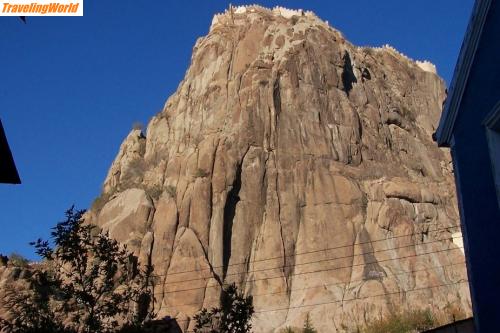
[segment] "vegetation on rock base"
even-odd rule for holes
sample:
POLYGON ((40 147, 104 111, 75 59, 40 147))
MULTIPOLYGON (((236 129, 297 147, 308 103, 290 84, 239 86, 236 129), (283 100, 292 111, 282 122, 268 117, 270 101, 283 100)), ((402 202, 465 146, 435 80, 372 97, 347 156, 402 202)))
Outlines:
POLYGON ((368 325, 362 333, 415 333, 430 329, 436 326, 436 321, 432 313, 428 310, 413 310, 409 311, 393 314, 373 322, 368 325))
POLYGON ((221 297, 221 306, 210 310, 202 309, 198 314, 194 316, 195 324, 194 333, 247 333, 251 331, 251 319, 254 312, 252 296, 244 296, 238 292, 235 284, 231 284, 223 289, 221 297))
POLYGON ((24 333, 41 332, 70 333, 74 332, 95 333, 117 332, 124 329, 140 332, 143 324, 154 316, 151 305, 153 297, 148 287, 149 276, 152 272, 151 266, 141 270, 135 256, 106 233, 94 233, 94 226, 84 223, 82 211, 71 208, 66 213, 66 219, 55 226, 51 234, 52 242, 41 240, 32 243, 36 249, 36 253, 44 259, 44 266, 34 269, 26 280, 27 287, 23 290, 9 289, 3 300, 3 306, 9 315, 7 319, 0 317, 0 330, 9 333, 24 333))
POLYGON ((12 253, 8 258, 8 263, 13 266, 21 267, 25 267, 29 264, 29 260, 24 257, 21 255, 16 253, 12 253))
POLYGON ((302 333, 317 333, 317 331, 314 327, 310 319, 310 317, 309 313, 308 313, 305 320, 303 329, 302 333))

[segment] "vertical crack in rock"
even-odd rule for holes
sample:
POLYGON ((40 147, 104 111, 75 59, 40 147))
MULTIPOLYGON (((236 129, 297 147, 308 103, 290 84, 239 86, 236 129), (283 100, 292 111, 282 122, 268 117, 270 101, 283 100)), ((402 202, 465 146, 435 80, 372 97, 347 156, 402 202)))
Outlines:
MULTIPOLYGON (((168 272, 172 263, 171 259, 173 255, 175 246, 175 239, 174 239, 171 244, 169 251, 170 255, 166 258, 165 259, 164 264, 165 262, 165 271, 164 269, 165 274, 163 274, 161 281, 161 289, 160 298, 158 301, 160 305, 160 310, 162 306, 167 293, 166 288, 167 279, 168 275, 168 272)), ((172 229, 175 230, 175 234, 177 234, 179 227, 180 220, 179 215, 178 213, 176 216, 175 227, 172 229)), ((178 207, 176 205, 176 211, 178 211, 178 207)))
MULTIPOLYGON (((217 273, 209 259, 208 251, 203 246, 202 248, 205 259, 209 267, 210 271, 214 278, 221 287, 223 285, 223 281, 217 273)), ((204 292, 203 299, 205 299, 206 293, 206 289, 209 287, 205 288, 204 287, 204 292)))
POLYGON ((230 43, 231 44, 231 48, 230 57, 228 61, 228 63, 226 75, 226 80, 225 84, 226 88, 226 99, 225 103, 226 109, 226 117, 224 117, 224 123, 223 128, 226 128, 227 121, 231 118, 229 116, 228 118, 230 106, 229 104, 231 99, 230 97, 229 88, 229 84, 231 80, 231 78, 233 66, 235 47, 234 39, 232 39, 230 43))
POLYGON ((279 72, 275 78, 274 83, 272 87, 272 109, 269 110, 274 112, 270 117, 270 121, 273 121, 270 124, 270 135, 271 139, 270 146, 271 150, 278 148, 278 126, 279 116, 281 112, 281 104, 280 81, 280 77, 279 72))
POLYGON ((240 199, 239 194, 241 187, 241 179, 242 167, 240 163, 237 167, 235 178, 232 187, 227 196, 226 202, 224 207, 223 230, 223 279, 225 279, 227 273, 229 262, 231 255, 231 251, 232 231, 234 219, 236 212, 236 207, 240 199))
POLYGON ((153 271, 154 273, 153 256, 153 250, 154 246, 155 238, 154 232, 151 232, 152 240, 148 250, 146 266, 146 273, 147 271, 146 277, 145 286, 150 287, 152 291, 152 295, 148 296, 142 295, 149 298, 148 299, 144 299, 138 304, 141 308, 141 312, 145 315, 147 313, 148 307, 149 302, 151 302, 153 307, 152 311, 155 312, 155 297, 154 299, 155 292, 155 288, 157 285, 154 278, 153 271))
POLYGON ((289 266, 287 270, 287 262, 286 247, 283 235, 283 227, 281 219, 281 202, 279 188, 279 176, 278 169, 276 169, 276 181, 275 185, 276 189, 276 196, 278 208, 277 216, 280 230, 280 235, 283 251, 283 265, 282 270, 285 280, 286 286, 287 284, 287 289, 290 289, 290 287, 288 279, 288 275, 291 271, 290 267, 289 266))
POLYGON ((281 102, 280 89, 280 85, 279 80, 280 82, 280 77, 279 74, 276 78, 276 79, 273 86, 273 101, 276 117, 276 119, 281 112, 281 102))
POLYGON ((341 76, 344 89, 347 95, 349 95, 350 91, 352 90, 353 84, 357 82, 357 80, 354 74, 351 59, 349 54, 346 50, 343 57, 344 64, 343 65, 343 71, 341 76))

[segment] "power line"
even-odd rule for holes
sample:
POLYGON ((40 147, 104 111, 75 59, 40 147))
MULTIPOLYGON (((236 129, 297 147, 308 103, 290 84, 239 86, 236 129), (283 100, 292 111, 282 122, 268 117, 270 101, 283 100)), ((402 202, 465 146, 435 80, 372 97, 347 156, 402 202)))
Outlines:
MULTIPOLYGON (((410 233, 412 234, 407 234, 389 237, 352 244, 342 245, 343 246, 330 247, 316 250, 308 251, 301 252, 283 256, 279 256, 260 259, 255 259, 249 262, 232 263, 227 265, 228 268, 232 266, 245 265, 258 262, 278 259, 295 257, 300 255, 304 255, 314 253, 326 251, 367 244, 372 244, 376 242, 381 242, 399 238, 411 236, 415 236, 417 233, 410 233)), ((163 274, 155 274, 150 276, 156 277, 160 277, 168 275, 170 276, 179 274, 197 272, 206 270, 210 271, 226 267, 227 266, 221 265, 223 266, 211 266, 210 268, 189 270, 183 271, 172 272, 163 274)), ((432 230, 427 230, 426 233, 431 232, 444 231, 448 231, 453 228, 458 228, 461 226, 451 226, 449 227, 445 227, 432 230)), ((444 240, 444 239, 421 244, 430 244, 433 242, 440 242, 444 240)))
MULTIPOLYGON (((411 245, 400 246, 387 249, 382 249, 374 251, 365 252, 332 258, 328 258, 305 262, 279 266, 275 267, 250 270, 246 270, 239 272, 235 272, 227 274, 226 277, 229 276, 239 275, 247 273, 254 273, 278 269, 282 269, 290 267, 294 267, 334 260, 346 259, 353 258, 357 256, 361 256, 379 253, 388 251, 392 251, 404 248, 412 247, 416 244, 409 244, 411 245)), ((208 279, 204 277, 197 277, 199 278, 185 279, 177 281, 172 281, 168 283, 170 284, 182 283, 208 279)), ((429 242, 425 243, 427 245, 435 243, 441 243, 442 239, 429 242)), ((154 275, 154 277, 158 277, 171 276, 167 273, 165 274, 154 275)), ((207 269, 200 269, 198 270, 193 270, 190 272, 201 272, 207 269)), ((375 262, 370 262, 366 264, 373 263, 377 263, 375 262)), ((460 248, 457 247, 450 250, 460 248)))
MULTIPOLYGON (((358 282, 363 282, 371 279, 360 279, 358 280, 352 280, 345 282, 340 282, 324 284, 311 286, 303 288, 293 288, 289 290, 268 293, 256 294, 249 294, 254 298, 265 296, 275 295, 280 294, 291 293, 295 291, 300 291, 304 290, 328 287, 339 285, 346 285, 358 282)), ((465 261, 444 265, 438 265, 430 267, 419 269, 394 273, 390 274, 387 278, 392 277, 403 275, 407 275, 419 272, 425 271, 447 267, 455 266, 465 264, 465 261)), ((173 308, 185 306, 195 305, 199 305, 201 302, 196 302, 194 303, 190 303, 172 306, 167 308, 173 308)), ((157 293, 153 294, 157 296, 157 293)))
MULTIPOLYGON (((417 288, 410 290, 402 290, 394 292, 389 292, 380 294, 354 298, 331 301, 308 304, 271 309, 267 309, 256 311, 255 310, 255 314, 271 312, 284 311, 288 311, 291 309, 295 309, 309 307, 331 304, 348 302, 357 301, 365 299, 370 299, 376 297, 385 297, 389 295, 395 295, 405 293, 405 294, 420 291, 438 288, 451 286, 452 285, 457 285, 465 283, 469 283, 467 279, 466 280, 449 283, 445 283, 436 285, 417 288)), ((173 318, 178 322, 186 322, 192 319, 179 319, 173 318)), ((188 332, 193 332, 192 330, 188 332)))
POLYGON ((286 308, 268 309, 254 312, 257 313, 271 312, 282 311, 292 309, 307 307, 322 305, 333 303, 346 302, 354 301, 376 297, 384 297, 390 295, 405 293, 413 292, 425 290, 448 286, 457 284, 468 283, 468 280, 456 282, 451 283, 447 283, 433 286, 429 286, 402 291, 392 292, 356 298, 346 299, 334 301, 315 303, 289 307, 286 308))
MULTIPOLYGON (((317 273, 321 272, 334 271, 342 269, 349 268, 371 264, 379 263, 388 261, 399 260, 414 257, 449 251, 458 250, 462 249, 462 247, 455 247, 457 248, 439 250, 437 251, 432 251, 419 254, 415 254, 402 257, 392 258, 385 259, 377 261, 365 262, 357 264, 352 264, 344 266, 304 272, 294 273, 289 277, 301 275, 317 273)), ((213 286, 207 286, 191 288, 183 289, 176 290, 164 291, 160 293, 155 293, 155 295, 163 295, 181 292, 203 289, 220 287, 218 284, 213 286)), ((257 279, 246 280, 245 283, 258 281, 275 279, 285 277, 282 275, 277 276, 257 279)), ((185 282, 189 282, 199 280, 208 280, 208 278, 199 278, 195 279, 182 281, 176 283, 185 282)), ((281 267, 275 267, 265 270, 270 270, 281 269, 281 267)), ((344 258, 332 258, 328 261, 342 259, 344 258)), ((164 285, 165 283, 159 283, 152 286, 164 285)), ((248 271, 239 273, 240 274, 253 272, 252 271, 248 271)), ((304 263, 306 264, 317 263, 315 262, 304 263)))

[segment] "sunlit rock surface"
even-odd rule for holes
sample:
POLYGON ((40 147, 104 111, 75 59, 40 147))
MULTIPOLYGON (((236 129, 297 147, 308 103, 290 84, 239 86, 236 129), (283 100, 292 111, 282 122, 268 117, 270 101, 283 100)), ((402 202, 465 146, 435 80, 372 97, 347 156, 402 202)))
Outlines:
POLYGON ((151 120, 144 135, 136 129, 125 139, 106 179, 100 201, 89 214, 91 220, 133 249, 143 261, 150 260, 155 267, 155 290, 159 314, 175 316, 184 330, 193 328, 192 316, 202 307, 217 305, 221 283, 235 282, 244 293, 254 295, 254 332, 277 332, 285 326, 301 327, 307 313, 319 332, 349 331, 389 312, 409 308, 429 308, 436 313, 445 313, 452 306, 471 314, 463 253, 456 236, 459 224, 450 156, 434 144, 431 137, 437 125, 446 88, 430 62, 415 62, 388 46, 380 48, 357 47, 311 12, 278 8, 270 10, 258 6, 236 7, 214 17, 208 36, 198 39, 194 47, 191 64, 177 91, 167 101, 163 110, 151 120))

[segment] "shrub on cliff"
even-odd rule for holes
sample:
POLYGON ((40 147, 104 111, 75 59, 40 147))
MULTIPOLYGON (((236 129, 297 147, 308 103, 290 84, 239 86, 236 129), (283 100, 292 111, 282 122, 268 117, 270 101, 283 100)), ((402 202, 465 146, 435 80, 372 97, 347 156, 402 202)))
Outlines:
POLYGON ((2 300, 2 307, 7 313, 9 319, 0 318, 0 331, 10 333, 75 333, 75 330, 65 327, 62 321, 57 318, 59 310, 64 311, 50 296, 55 291, 52 279, 47 272, 37 271, 27 278, 24 285, 11 283, 5 286, 4 296, 2 300))
POLYGON ((235 284, 231 284, 223 289, 221 297, 221 306, 217 308, 212 308, 210 311, 204 308, 194 317, 196 323, 194 330, 195 333, 247 333, 251 331, 251 319, 254 312, 252 296, 245 297, 237 291, 235 284))
POLYGON ((412 310, 390 315, 386 317, 373 322, 368 325, 363 332, 366 333, 411 333, 424 331, 430 329, 435 326, 435 318, 429 310, 412 310))
POLYGON ((8 258, 8 262, 13 266, 21 267, 25 267, 29 264, 29 260, 25 258, 21 255, 16 253, 12 253, 8 258))
POLYGON ((310 319, 310 317, 309 313, 308 313, 305 320, 303 330, 302 332, 305 333, 317 333, 317 331, 314 327, 310 319))
POLYGON ((36 268, 28 280, 28 288, 22 292, 9 293, 4 301, 4 307, 12 320, 0 319, 0 330, 7 332, 83 332, 87 333, 102 332, 116 332, 118 327, 137 327, 138 333, 142 323, 153 315, 150 306, 153 297, 148 288, 148 279, 151 273, 150 266, 143 271, 138 267, 137 259, 115 240, 110 238, 107 233, 96 232, 95 227, 85 223, 83 217, 84 211, 72 208, 66 212, 66 219, 55 226, 51 234, 52 242, 39 239, 33 243, 37 254, 44 259, 43 268, 36 268))

